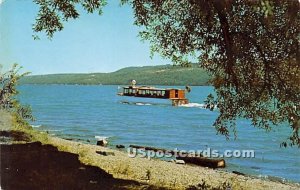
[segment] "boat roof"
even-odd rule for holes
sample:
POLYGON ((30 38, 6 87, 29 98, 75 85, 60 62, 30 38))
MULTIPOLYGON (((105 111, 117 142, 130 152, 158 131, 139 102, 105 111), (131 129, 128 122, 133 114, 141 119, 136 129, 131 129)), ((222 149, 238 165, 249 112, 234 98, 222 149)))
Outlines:
POLYGON ((126 86, 122 88, 131 88, 135 89, 148 90, 159 90, 163 91, 168 90, 182 90, 184 89, 174 88, 165 88, 167 89, 162 88, 158 88, 150 86, 126 86))

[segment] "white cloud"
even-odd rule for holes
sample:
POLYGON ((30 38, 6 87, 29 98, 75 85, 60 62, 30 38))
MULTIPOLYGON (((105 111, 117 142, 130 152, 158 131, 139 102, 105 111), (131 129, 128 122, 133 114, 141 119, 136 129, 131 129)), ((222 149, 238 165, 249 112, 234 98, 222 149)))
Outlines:
POLYGON ((3 2, 4 3, 5 0, 0 0, 0 6, 3 2))

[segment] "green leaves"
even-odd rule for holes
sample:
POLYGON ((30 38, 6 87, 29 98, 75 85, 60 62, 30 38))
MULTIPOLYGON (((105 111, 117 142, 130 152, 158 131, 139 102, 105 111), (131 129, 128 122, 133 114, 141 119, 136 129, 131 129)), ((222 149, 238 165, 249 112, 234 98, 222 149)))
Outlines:
POLYGON ((81 2, 81 3, 84 8, 88 13, 92 13, 96 10, 98 9, 99 12, 98 12, 100 16, 102 13, 102 12, 101 8, 107 4, 106 1, 100 0, 85 0, 81 2))
POLYGON ((51 39, 56 32, 63 30, 63 22, 69 21, 71 19, 77 19, 80 15, 77 9, 79 4, 89 13, 94 13, 94 11, 98 11, 99 16, 102 14, 102 9, 106 4, 106 0, 33 0, 39 7, 39 11, 36 20, 35 24, 33 26, 33 30, 36 34, 33 35, 33 38, 37 40, 39 37, 37 33, 45 32, 46 36, 51 39))
POLYGON ((273 14, 273 11, 274 7, 269 3, 272 3, 268 0, 264 0, 266 1, 261 1, 261 6, 257 7, 257 10, 262 12, 263 13, 265 17, 267 17, 273 14))
POLYGON ((192 62, 196 62, 213 75, 211 82, 216 91, 216 97, 209 96, 207 100, 207 108, 212 109, 216 104, 221 112, 214 125, 219 133, 229 137, 231 131, 236 134, 235 119, 242 117, 251 120, 254 126, 268 130, 282 123, 289 123, 291 130, 291 136, 287 138, 291 145, 296 145, 300 146, 299 131, 295 126, 300 120, 300 84, 299 39, 300 27, 300 19, 299 2, 286 0, 280 2, 275 0, 253 1, 240 0, 232 1, 225 1, 185 0, 181 1, 131 0, 131 4, 135 12, 136 24, 141 27, 141 37, 151 42, 151 52, 156 52, 178 64, 192 62))
POLYGON ((26 120, 32 120, 34 119, 32 115, 31 109, 30 107, 26 105, 26 106, 21 105, 15 96, 18 94, 17 87, 18 81, 23 77, 29 74, 28 72, 26 73, 19 74, 19 72, 22 67, 20 67, 16 64, 12 65, 12 69, 7 72, 3 73, 0 72, 0 109, 3 109, 10 112, 15 115, 18 122, 26 122, 26 120))

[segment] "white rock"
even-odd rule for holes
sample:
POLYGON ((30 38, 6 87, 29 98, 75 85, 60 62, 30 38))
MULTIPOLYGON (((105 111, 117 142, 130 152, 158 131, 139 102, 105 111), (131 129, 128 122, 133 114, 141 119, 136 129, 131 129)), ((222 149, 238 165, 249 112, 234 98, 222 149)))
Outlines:
POLYGON ((183 160, 175 160, 175 163, 178 164, 185 164, 185 161, 183 160))

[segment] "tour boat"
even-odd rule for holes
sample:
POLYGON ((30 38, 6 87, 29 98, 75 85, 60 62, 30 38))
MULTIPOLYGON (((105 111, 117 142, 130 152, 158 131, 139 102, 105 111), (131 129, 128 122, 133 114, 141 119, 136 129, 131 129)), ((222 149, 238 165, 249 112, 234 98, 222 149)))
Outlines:
POLYGON ((130 86, 128 86, 122 87, 122 91, 118 93, 118 95, 123 96, 146 98, 167 99, 171 100, 173 106, 177 106, 187 104, 189 103, 188 99, 185 96, 185 89, 171 88, 157 88, 149 86, 136 86, 136 82, 137 81, 133 80, 130 86))

